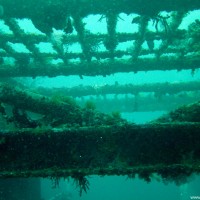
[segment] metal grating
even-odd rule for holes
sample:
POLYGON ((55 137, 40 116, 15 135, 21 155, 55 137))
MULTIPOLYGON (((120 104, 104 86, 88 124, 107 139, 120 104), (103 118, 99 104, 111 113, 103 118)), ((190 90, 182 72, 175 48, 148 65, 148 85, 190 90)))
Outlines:
MULTIPOLYGON (((20 1, 24 6, 15 9, 11 8, 12 2, 8 1, 0 3, 3 9, 2 18, 3 22, 11 29, 11 34, 0 32, 0 39, 1 49, 0 53, 1 57, 0 77, 22 77, 27 76, 31 77, 42 76, 47 76, 52 77, 60 75, 77 75, 81 76, 85 75, 90 76, 101 75, 105 76, 119 72, 130 72, 160 70, 170 70, 175 69, 179 70, 186 69, 190 69, 194 70, 199 68, 199 38, 200 23, 199 20, 192 22, 187 29, 179 29, 180 24, 189 11, 199 7, 198 2, 194 2, 193 8, 189 4, 187 9, 178 9, 182 11, 171 11, 172 8, 163 9, 160 7, 153 9, 149 14, 146 10, 143 15, 138 11, 133 9, 136 13, 124 10, 129 14, 139 14, 130 21, 130 28, 134 24, 138 24, 138 31, 131 33, 116 32, 117 23, 120 19, 120 12, 116 4, 122 4, 122 1, 110 1, 110 4, 105 4, 104 11, 102 5, 99 10, 90 10, 96 6, 89 9, 83 8, 79 5, 90 3, 92 5, 93 1, 60 1, 55 5, 50 1, 46 1, 38 11, 38 16, 34 15, 34 10, 28 12, 32 5, 36 10, 37 3, 20 1), (85 24, 82 19, 92 14, 97 14, 101 16, 99 20, 106 19, 107 29, 107 34, 94 34, 85 28, 85 24), (29 18, 37 28, 43 32, 43 34, 31 34, 26 32, 18 23, 16 18, 29 18), (78 42, 81 47, 81 52, 77 53, 69 52, 66 46, 77 44, 78 42), (117 50, 117 46, 126 42, 131 42, 132 46, 130 51, 124 50, 117 50), (69 2, 74 6, 65 10, 67 11, 58 19, 59 14, 58 10, 62 4, 66 8, 69 2), (41 43, 52 46, 53 50, 48 52, 42 51, 39 47, 41 43), (52 32, 53 28, 60 28, 63 32, 59 39, 52 32), (15 45, 23 45, 26 51, 22 52, 15 50, 18 48, 12 48, 10 44, 15 45), (50 9, 45 19, 40 14, 48 9, 50 9), (70 28, 74 29, 77 34, 72 36, 70 33, 70 28), (6 61, 5 57, 13 60, 12 64, 6 61), (101 51, 99 47, 101 43, 105 50, 101 51), (153 26, 154 31, 148 27, 153 26), (163 13, 166 9, 169 13, 163 13), (57 27, 58 23, 63 26, 57 27), (142 47, 146 44, 147 48, 142 47), (65 16, 65 20, 61 19, 65 16)), ((132 3, 127 0, 127 4, 132 3)))
MULTIPOLYGON (((134 0, 60 0, 54 1, 28 0, 0 0, 1 29, 0 34, 0 78, 27 77, 47 76, 52 77, 62 75, 94 76, 99 75, 105 76, 119 72, 131 72, 161 70, 174 70, 191 69, 193 74, 200 66, 199 44, 200 19, 193 20, 185 30, 179 28, 189 12, 200 9, 200 0, 194 0, 192 4, 187 0, 151 0, 134 0), (106 21, 106 33, 95 34, 86 29, 84 18, 90 16, 99 16, 98 22, 106 21), (138 26, 137 32, 129 33, 116 29, 122 13, 133 16, 129 23, 130 27, 134 25, 138 26), (22 19, 27 20, 37 28, 37 33, 29 32, 21 25, 22 19), (80 52, 70 52, 68 46, 80 45, 80 52), (131 43, 131 49, 117 49, 123 43, 131 43), (57 35, 55 29, 61 31, 62 35, 57 35), (74 30, 76 34, 70 34, 74 30)), ((93 174, 103 175, 107 174, 128 175, 132 177, 137 173, 145 180, 150 181, 150 176, 156 172, 164 179, 179 181, 193 173, 199 172, 199 102, 182 107, 151 124, 143 125, 130 124, 121 118, 118 112, 109 115, 97 112, 90 102, 85 107, 81 107, 69 99, 59 100, 40 95, 24 88, 13 87, 16 82, 12 80, 12 85, 0 83, 0 110, 2 119, 7 123, 11 121, 15 125, 13 130, 0 130, 0 145, 3 155, 0 159, 0 177, 37 176, 63 177, 72 176, 75 180, 84 181, 86 175, 93 174), (43 115, 40 119, 34 121, 30 119, 27 110, 43 115), (177 149, 173 147, 176 140, 178 141, 177 149), (13 163, 13 158, 17 158, 17 162, 13 163), (7 104, 12 106, 7 110, 7 104), (12 116, 8 116, 9 110, 12 116)), ((73 92, 80 92, 79 97, 90 95, 99 96, 105 96, 104 102, 110 106, 113 102, 106 102, 106 95, 112 92, 115 96, 115 102, 121 105, 125 103, 131 105, 123 108, 130 111, 130 107, 134 104, 133 111, 145 109, 145 111, 158 109, 160 105, 155 101, 155 95, 160 100, 165 89, 165 104, 170 101, 178 102, 180 93, 186 101, 199 99, 199 82, 144 85, 121 85, 116 82, 115 86, 89 87, 73 88, 69 90, 65 88, 67 95, 73 96, 73 92), (151 96, 139 96, 141 92, 155 93, 151 96), (139 97, 143 105, 148 106, 141 108, 137 105, 139 97), (123 94, 125 99, 117 99, 117 94, 123 94)), ((41 94, 54 92, 56 90, 46 91, 42 87, 41 94)))

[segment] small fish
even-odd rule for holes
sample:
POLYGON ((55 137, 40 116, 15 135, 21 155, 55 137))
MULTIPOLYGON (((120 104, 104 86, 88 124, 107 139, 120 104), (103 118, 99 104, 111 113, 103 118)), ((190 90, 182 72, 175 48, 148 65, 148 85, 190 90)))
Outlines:
POLYGON ((138 16, 133 18, 131 23, 133 24, 136 23, 136 24, 140 22, 141 18, 142 17, 138 16))
POLYGON ((148 46, 151 52, 152 50, 153 52, 154 46, 154 40, 148 40, 146 41, 148 46))
POLYGON ((72 21, 71 21, 70 17, 68 17, 67 22, 67 24, 65 28, 64 27, 64 32, 67 34, 71 34, 73 31, 72 21))

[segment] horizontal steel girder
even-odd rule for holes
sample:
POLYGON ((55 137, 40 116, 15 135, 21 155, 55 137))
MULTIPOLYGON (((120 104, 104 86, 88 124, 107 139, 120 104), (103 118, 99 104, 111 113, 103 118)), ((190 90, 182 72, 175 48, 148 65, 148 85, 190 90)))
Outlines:
POLYGON ((72 176, 77 173, 85 175, 97 174, 100 175, 129 175, 137 173, 149 175, 153 173, 157 173, 163 176, 169 176, 173 179, 183 175, 187 176, 192 173, 200 171, 200 136, 199 132, 200 128, 200 123, 176 123, 160 124, 156 123, 147 125, 130 125, 126 124, 119 126, 85 127, 64 129, 24 129, 12 131, 0 131, 0 178, 11 177, 15 177, 40 176, 44 177, 51 176, 72 176))

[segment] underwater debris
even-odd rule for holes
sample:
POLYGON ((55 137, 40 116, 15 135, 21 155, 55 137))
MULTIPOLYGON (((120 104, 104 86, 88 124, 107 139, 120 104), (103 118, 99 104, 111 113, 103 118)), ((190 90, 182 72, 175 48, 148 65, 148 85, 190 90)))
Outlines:
MULTIPOLYGON (((89 186, 90 184, 88 180, 85 175, 84 175, 80 173, 74 173, 71 175, 71 179, 72 178, 77 189, 79 189, 79 194, 81 197, 84 191, 86 194, 89 189, 89 186)), ((59 186, 60 181, 62 177, 58 176, 54 176, 50 177, 50 178, 52 182, 52 188, 58 188, 59 186)), ((70 176, 66 176, 68 177, 64 177, 64 179, 70 180, 70 176)))
MULTIPOLYGON (((175 39, 174 35, 178 30, 178 28, 181 23, 183 19, 187 14, 187 12, 179 11, 175 11, 177 12, 172 12, 171 17, 170 24, 167 23, 166 18, 163 22, 167 29, 165 30, 165 38, 160 45, 158 50, 157 51, 157 59, 161 59, 160 58, 162 55, 173 42, 175 39), (166 32, 167 30, 168 29, 169 29, 168 32, 166 32)), ((176 69, 178 69, 180 68, 180 64, 179 62, 179 66, 176 67, 176 69)))
POLYGON ((85 175, 78 173, 74 174, 72 177, 74 180, 74 182, 77 188, 79 188, 79 194, 81 197, 83 192, 85 192, 86 194, 89 189, 89 185, 90 185, 88 180, 85 176, 85 175))
POLYGON ((67 18, 67 23, 65 29, 64 27, 64 32, 67 34, 71 34, 72 33, 74 29, 73 28, 72 21, 70 17, 67 18))
POLYGON ((39 122, 35 120, 31 120, 28 116, 26 112, 24 110, 20 110, 14 106, 12 111, 13 117, 12 116, 9 120, 9 122, 13 122, 14 123, 16 127, 21 128, 35 128, 41 125, 40 124, 39 122))
POLYGON ((159 29, 158 27, 160 23, 164 28, 166 34, 167 33, 170 31, 169 23, 168 25, 167 19, 171 18, 170 17, 170 15, 168 15, 164 16, 160 14, 160 12, 156 14, 151 16, 137 16, 133 18, 131 23, 134 24, 134 23, 136 24, 140 24, 141 22, 144 17, 148 19, 148 20, 152 20, 152 24, 155 28, 157 33, 161 31, 159 29))
POLYGON ((169 31, 170 33, 170 28, 168 23, 167 20, 168 19, 170 18, 170 15, 162 16, 159 12, 158 14, 152 17, 151 19, 153 22, 153 26, 155 26, 156 32, 160 32, 159 31, 158 25, 161 24, 164 28, 166 35, 169 31))

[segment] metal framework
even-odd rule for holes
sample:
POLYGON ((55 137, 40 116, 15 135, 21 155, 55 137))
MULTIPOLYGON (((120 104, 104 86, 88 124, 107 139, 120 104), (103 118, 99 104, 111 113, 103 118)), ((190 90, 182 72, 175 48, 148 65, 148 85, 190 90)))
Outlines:
MULTIPOLYGON (((60 1, 54 4, 50 1, 45 1, 40 8, 36 7, 40 5, 39 1, 33 1, 27 2, 18 0, 15 4, 16 8, 12 8, 12 1, 0 2, 0 4, 4 12, 2 18, 13 34, 1 33, 0 41, 2 50, 0 54, 3 57, 11 57, 15 59, 15 64, 10 66, 1 59, 0 77, 19 77, 28 76, 32 77, 41 76, 76 75, 87 75, 89 76, 100 75, 104 76, 118 72, 131 72, 155 70, 188 69, 195 69, 199 68, 199 59, 198 48, 199 42, 197 38, 200 26, 198 21, 194 22, 187 30, 179 30, 178 28, 188 11, 198 8, 199 2, 193 2, 192 6, 187 4, 187 2, 177 3, 178 6, 169 6, 170 4, 164 1, 160 6, 155 0, 155 8, 149 13, 143 9, 142 13, 135 11, 135 13, 141 14, 139 18, 133 22, 138 24, 139 28, 138 33, 116 33, 116 27, 120 10, 116 9, 123 2, 119 1, 110 1, 102 3, 105 7, 99 6, 97 1, 60 1), (86 30, 83 21, 83 17, 91 14, 98 14, 105 16, 107 24, 107 34, 95 35, 86 30), (59 28, 63 30, 67 25, 65 21, 69 17, 73 19, 73 27, 77 32, 76 36, 68 34, 64 34, 61 44, 52 39, 51 32, 61 20, 65 15, 65 20, 59 28), (43 35, 27 34, 20 27, 15 18, 30 18, 36 27, 44 33, 43 35), (35 45, 41 42, 50 42, 54 48, 54 53, 41 53, 35 45), (79 41, 82 49, 82 53, 71 53, 64 50, 63 45, 69 45, 79 41), (116 48, 120 42, 133 41, 133 52, 121 51, 117 51, 116 48), (22 53, 18 52, 9 46, 7 42, 24 44, 30 53, 22 53), (153 32, 147 28, 149 23, 155 23, 156 32, 153 32), (172 11, 167 18, 159 14, 159 11, 172 11), (107 50, 101 53, 98 48, 99 43, 103 43, 107 50), (156 40, 162 40, 158 49, 153 48, 156 40), (66 7, 66 11, 60 16, 58 10, 62 4, 62 10, 66 7), (142 49, 142 43, 147 42, 149 49, 142 49), (52 64, 52 61, 59 58, 62 62, 58 64, 52 64), (42 19, 41 13, 47 10, 45 13, 49 19, 42 19), (75 63, 69 60, 79 58, 81 62, 75 63), (158 23, 164 26, 163 30, 158 30, 158 23), (106 8, 112 10, 113 12, 104 13, 106 8), (88 6, 81 7, 82 4, 87 5, 87 3, 94 6, 88 6), (184 4, 184 11, 179 11, 184 4), (163 4, 167 7, 164 10, 163 4), (33 10, 29 13, 29 8, 33 10), (34 9, 38 9, 35 14, 34 9), (23 4, 25 6, 18 6, 23 4), (74 10, 70 5, 75 8, 74 10), (95 10, 89 10, 87 8, 95 10), (57 19, 59 15, 60 19, 57 19)), ((126 11, 127 7, 133 8, 137 8, 134 4, 141 6, 142 4, 136 1, 127 1, 126 5, 122 6, 124 12, 129 14, 134 13, 134 10, 126 11), (133 4, 133 7, 129 6, 133 4)), ((149 4, 145 0, 143 4, 149 4)))
MULTIPOLYGON (((188 12, 200 8, 200 1, 175 0, 134 0, 60 0, 54 1, 28 0, 0 0, 0 16, 5 24, 9 27, 11 33, 0 32, 0 78, 27 77, 68 75, 91 76, 100 75, 104 76, 120 72, 131 72, 161 70, 175 70, 189 69, 193 72, 200 67, 200 43, 199 39, 200 21, 198 20, 190 24, 187 30, 180 30, 179 26, 188 12), (107 34, 93 34, 86 30, 82 19, 87 16, 97 14, 106 18, 107 28, 107 34), (138 33, 119 33, 115 30, 121 12, 128 14, 139 14, 129 23, 138 23, 138 33), (28 34, 19 26, 17 19, 29 18, 43 34, 28 34), (36 46, 41 42, 49 42, 53 47, 55 53, 42 53, 36 46), (65 50, 64 45, 71 45, 77 42, 81 45, 82 53, 72 53, 65 50), (118 44, 129 41, 133 43, 132 52, 116 50, 118 44), (61 40, 57 42, 52 33, 52 28, 66 31, 61 40), (17 44, 22 44, 28 49, 27 53, 22 53, 11 47, 8 43, 17 44), (69 35, 69 28, 75 29, 78 35, 69 35), (98 48, 100 42, 107 50, 102 52, 98 48), (148 23, 155 25, 155 31, 148 29, 148 23), (14 60, 13 64, 6 62, 6 57, 14 60), (160 14, 161 10, 169 12, 167 16, 160 14), (161 41, 158 48, 154 47, 157 40, 161 41), (146 41, 148 49, 141 47, 146 41), (158 26, 159 22, 164 27, 160 30, 158 26), (57 59, 61 61, 56 64, 52 63, 57 59), (79 59, 79 62, 72 62, 73 59, 79 59)), ((83 190, 88 185, 84 177, 90 174, 108 175, 113 174, 134 176, 137 172, 140 177, 148 181, 153 173, 157 173, 165 179, 178 181, 192 173, 200 172, 199 115, 200 117, 199 102, 179 109, 149 125, 141 126, 131 125, 121 119, 118 113, 107 115, 95 111, 93 103, 86 103, 86 107, 82 108, 69 99, 56 99, 1 83, 0 88, 0 112, 5 122, 17 124, 16 130, 0 130, 0 178, 9 177, 48 176, 52 177, 71 176, 78 180, 83 190), (34 123, 25 115, 27 110, 43 115, 42 123, 34 123), (7 103, 14 107, 11 112, 13 116, 9 116, 6 110, 7 103), (51 123, 52 129, 42 127, 46 123, 51 123)), ((85 87, 66 89, 69 96, 107 95, 108 91, 117 94, 134 94, 135 98, 142 92, 154 92, 160 98, 165 93, 172 93, 175 102, 178 98, 174 94, 182 92, 187 92, 189 100, 191 91, 195 92, 200 90, 199 82, 193 82, 180 84, 130 85, 122 86, 117 83, 113 86, 103 86, 99 88, 85 87)), ((147 102, 152 100, 147 97, 142 100, 147 102)), ((42 94, 49 93, 40 88, 42 94)))

